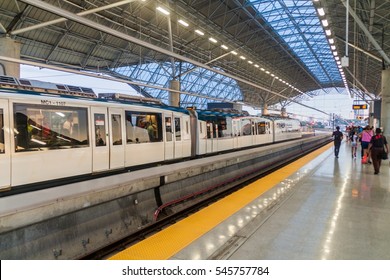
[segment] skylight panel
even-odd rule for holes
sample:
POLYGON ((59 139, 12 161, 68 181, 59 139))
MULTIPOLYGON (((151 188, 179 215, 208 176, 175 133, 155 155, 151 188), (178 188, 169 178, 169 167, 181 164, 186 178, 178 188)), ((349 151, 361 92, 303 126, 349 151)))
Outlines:
POLYGON ((253 6, 259 13, 259 14, 289 46, 292 52, 296 54, 306 66, 313 75, 322 83, 329 83, 333 80, 338 81, 342 81, 336 64, 334 58, 326 41, 326 37, 320 21, 317 16, 316 10, 311 1, 299 0, 250 0, 253 6), (323 72, 326 68, 327 73, 323 72))

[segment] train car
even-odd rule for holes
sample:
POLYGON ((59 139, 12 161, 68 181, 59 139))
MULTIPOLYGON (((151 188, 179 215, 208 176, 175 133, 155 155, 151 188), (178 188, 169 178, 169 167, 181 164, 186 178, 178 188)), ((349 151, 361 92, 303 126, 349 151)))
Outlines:
POLYGON ((0 183, 0 188, 6 188, 56 179, 121 169, 131 166, 159 162, 191 156, 190 117, 188 111, 179 109, 175 111, 152 106, 133 104, 129 102, 116 102, 98 99, 91 94, 69 94, 65 96, 65 90, 53 90, 47 91, 30 86, 25 86, 21 89, 19 80, 2 77, 3 86, 0 92, 0 166, 1 170, 0 183))
POLYGON ((243 148, 301 137, 299 121, 286 118, 273 118, 250 116, 240 113, 187 109, 165 106, 155 100, 116 94, 104 94, 97 98, 92 89, 51 83, 0 76, 0 189, 104 172, 157 163, 199 156, 243 148))
POLYGON ((302 137, 302 133, 301 124, 299 120, 289 118, 273 117, 268 117, 273 123, 273 127, 274 135, 273 142, 277 142, 296 139, 302 137))

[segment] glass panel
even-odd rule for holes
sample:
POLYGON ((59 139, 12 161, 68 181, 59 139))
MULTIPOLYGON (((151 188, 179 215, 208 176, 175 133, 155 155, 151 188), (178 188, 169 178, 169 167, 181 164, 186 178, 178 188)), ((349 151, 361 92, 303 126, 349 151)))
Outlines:
POLYGON ((172 140, 172 119, 171 117, 167 117, 165 118, 166 134, 166 140, 167 142, 171 142, 172 140))
POLYGON ((95 131, 96 145, 97 146, 106 146, 106 129, 105 118, 105 114, 94 114, 95 131))
POLYGON ((126 131, 127 143, 131 144, 137 143, 160 142, 163 140, 162 133, 162 115, 157 113, 135 112, 126 111, 126 131))
POLYGON ((220 118, 217 120, 218 132, 218 137, 220 138, 227 137, 231 137, 232 135, 232 119, 230 118, 220 118))
POLYGON ((266 134, 267 132, 268 130, 269 132, 269 123, 267 122, 259 122, 258 124, 257 122, 258 129, 258 133, 261 134, 266 134))
POLYGON ((5 153, 5 149, 4 134, 4 124, 3 109, 0 109, 0 154, 3 153, 5 153))
POLYGON ((180 118, 175 118, 175 127, 176 141, 181 141, 181 129, 180 118))
POLYGON ((89 147, 89 142, 88 127, 87 108, 68 107, 62 106, 14 104, 15 148, 16 152, 26 151, 30 151, 46 149, 70 148, 89 147))
POLYGON ((241 122, 241 135, 251 135, 251 121, 248 119, 242 119, 241 122))
POLYGON ((111 143, 115 146, 116 145, 122 145, 122 139, 121 120, 121 115, 117 114, 113 114, 111 115, 112 125, 112 129, 111 127, 112 135, 113 143, 111 143))
POLYGON ((215 138, 215 134, 214 137, 212 133, 213 127, 212 129, 213 123, 209 121, 208 120, 206 124, 207 128, 207 137, 208 139, 213 138, 215 138))

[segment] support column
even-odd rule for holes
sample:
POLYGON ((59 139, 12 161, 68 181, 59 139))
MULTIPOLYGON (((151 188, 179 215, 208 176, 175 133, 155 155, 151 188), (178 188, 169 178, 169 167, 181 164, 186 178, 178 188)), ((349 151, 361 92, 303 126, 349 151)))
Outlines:
POLYGON ((371 101, 369 104, 369 124, 371 127, 374 126, 374 101, 371 101))
MULTIPOLYGON (((20 59, 20 43, 8 37, 2 37, 4 38, 0 38, 0 55, 12 58, 20 59)), ((16 78, 20 78, 20 65, 17 63, 13 63, 0 60, 0 74, 3 75, 11 76, 16 78)))
POLYGON ((281 111, 281 116, 284 117, 288 117, 288 115, 286 109, 287 108, 282 108, 281 111))
MULTIPOLYGON (((180 93, 176 92, 169 91, 169 105, 171 106, 180 107, 180 93)), ((180 91, 180 82, 177 80, 171 80, 170 83, 170 89, 177 90, 175 91, 180 91)))
POLYGON ((382 96, 381 109, 381 113, 380 126, 382 127, 384 135, 385 135, 387 139, 390 139, 390 69, 387 69, 382 71, 382 96))
POLYGON ((268 106, 265 102, 263 105, 262 115, 269 115, 268 106))

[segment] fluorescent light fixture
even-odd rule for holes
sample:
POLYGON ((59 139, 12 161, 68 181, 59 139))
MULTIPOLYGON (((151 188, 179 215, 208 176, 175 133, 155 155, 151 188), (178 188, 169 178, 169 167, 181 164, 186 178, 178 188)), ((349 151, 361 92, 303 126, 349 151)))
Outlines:
POLYGON ((327 20, 328 19, 324 19, 323 21, 322 19, 322 25, 325 27, 327 27, 329 24, 327 20))
POLYGON ((274 77, 275 77, 275 75, 271 73, 271 76, 274 77))
POLYGON ((210 41, 214 43, 217 43, 217 40, 211 37, 210 36, 209 41, 210 41))
POLYGON ((169 11, 159 6, 156 8, 156 9, 165 15, 170 15, 169 11))
POLYGON ((253 62, 249 60, 248 62, 249 64, 253 64, 253 62))
POLYGON ((225 45, 221 45, 221 49, 222 48, 226 50, 228 50, 228 47, 225 45))
POLYGON ((327 36, 330 36, 331 34, 331 30, 330 29, 326 29, 325 32, 327 36))
POLYGON ((36 129, 40 131, 42 130, 38 127, 30 124, 31 127, 36 129))
POLYGON ((333 54, 335 56, 339 55, 338 54, 337 51, 334 51, 333 54))
POLYGON ((268 74, 270 74, 270 72, 268 71, 265 72, 268 74))
POLYGON ((203 36, 205 33, 200 30, 196 29, 198 30, 195 30, 195 34, 196 33, 201 36, 203 36))
POLYGON ((261 71, 265 71, 265 69, 264 68, 260 68, 261 71))
POLYGON ((179 19, 181 20, 178 20, 179 23, 184 26, 187 27, 189 26, 189 24, 183 20, 179 19))
POLYGON ((335 45, 331 45, 331 49, 334 50, 336 50, 336 46, 335 45))
POLYGON ((337 56, 335 57, 336 61, 339 61, 341 59, 337 56))
POLYGON ((334 44, 334 40, 335 39, 331 38, 330 37, 329 42, 331 45, 334 44))
POLYGON ((259 68, 259 65, 257 64, 253 65, 257 68, 259 68))
POLYGON ((31 141, 37 143, 41 145, 46 145, 46 143, 42 141, 35 139, 30 139, 31 141))
POLYGON ((66 117, 64 116, 66 115, 61 112, 56 112, 56 114, 62 117, 66 117))
POLYGON ((241 56, 239 57, 243 60, 247 59, 245 58, 247 57, 241 56))
POLYGON ((232 51, 230 52, 234 55, 238 55, 238 53, 234 51, 232 51))
POLYGON ((319 15, 322 16, 326 15, 325 14, 325 12, 323 8, 318 8, 317 10, 319 15))

